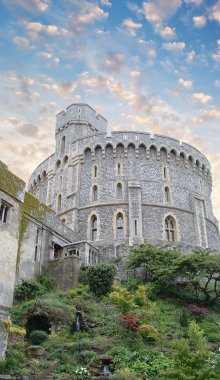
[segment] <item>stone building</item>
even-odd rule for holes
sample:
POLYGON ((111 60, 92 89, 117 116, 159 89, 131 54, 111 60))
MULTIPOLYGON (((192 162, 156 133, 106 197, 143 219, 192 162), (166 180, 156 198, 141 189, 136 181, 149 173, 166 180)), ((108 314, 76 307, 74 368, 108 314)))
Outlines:
POLYGON ((62 288, 74 286, 78 280, 80 264, 72 242, 77 240, 73 230, 64 225, 52 210, 37 199, 25 191, 25 183, 8 170, 6 166, 0 160, 0 270, 0 360, 4 359, 5 353, 7 346, 7 331, 5 330, 3 321, 8 319, 9 313, 9 309, 13 303, 15 285, 23 279, 31 279, 41 272, 43 268, 47 268, 53 277, 57 275, 59 269, 59 276, 56 277, 58 286, 62 288))
MULTIPOLYGON (((176 246, 183 251, 191 251, 197 247, 219 250, 219 236, 218 223, 213 214, 211 199, 212 184, 210 163, 202 153, 190 145, 173 138, 141 132, 127 131, 110 132, 107 127, 107 121, 87 104, 73 104, 57 115, 56 128, 56 145, 55 152, 38 166, 31 176, 29 183, 29 191, 56 211, 61 220, 74 231, 77 241, 86 241, 99 249, 100 260, 109 262, 114 261, 117 256, 126 256, 130 247, 144 241, 151 244, 176 246)), ((85 265, 92 262, 93 256, 90 249, 82 251, 85 265)))

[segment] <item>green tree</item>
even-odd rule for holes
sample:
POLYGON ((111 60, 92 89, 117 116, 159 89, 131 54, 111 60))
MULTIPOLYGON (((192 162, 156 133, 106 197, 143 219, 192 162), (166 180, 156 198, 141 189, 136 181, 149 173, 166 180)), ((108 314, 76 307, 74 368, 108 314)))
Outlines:
POLYGON ((113 265, 105 264, 98 264, 89 267, 86 274, 86 278, 90 289, 96 296, 100 297, 108 294, 111 290, 113 284, 115 273, 115 268, 113 265))

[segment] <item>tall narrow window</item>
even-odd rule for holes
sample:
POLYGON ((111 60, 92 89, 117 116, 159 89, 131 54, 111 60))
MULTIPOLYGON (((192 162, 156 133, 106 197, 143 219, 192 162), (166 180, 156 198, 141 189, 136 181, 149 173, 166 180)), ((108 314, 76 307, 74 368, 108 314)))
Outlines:
POLYGON ((94 177, 97 177, 97 166, 95 164, 94 169, 94 177))
POLYGON ((95 184, 95 186, 93 186, 93 192, 92 196, 93 202, 96 202, 98 199, 98 188, 95 184))
POLYGON ((60 212, 62 207, 62 196, 60 193, 57 200, 57 212, 60 212))
POLYGON ((8 216, 8 212, 10 208, 10 206, 4 202, 3 201, 0 205, 0 222, 6 223, 7 221, 8 216))
POLYGON ((175 237, 176 233, 175 228, 175 220, 170 216, 168 216, 165 220, 165 232, 166 240, 169 241, 175 241, 175 237))
POLYGON ((39 235, 39 229, 37 229, 36 239, 35 244, 35 256, 34 259, 36 263, 38 251, 39 235))
POLYGON ((163 169, 163 173, 164 179, 167 179, 167 169, 165 166, 163 169))
POLYGON ((91 240, 93 241, 97 240, 97 217, 95 216, 93 216, 91 220, 91 240))
POLYGON ((122 190, 122 184, 120 183, 117 184, 116 192, 116 196, 117 200, 122 200, 123 197, 121 196, 123 195, 122 190))
POLYGON ((66 139, 64 135, 61 142, 61 153, 62 155, 65 151, 65 147, 66 139))
POLYGON ((137 220, 134 221, 135 237, 136 236, 138 235, 137 230, 137 220))
POLYGON ((62 185, 63 181, 62 180, 62 175, 59 180, 59 188, 62 189, 62 185))
POLYGON ((121 165, 119 162, 117 165, 117 175, 121 175, 121 165))
POLYGON ((117 216, 117 238, 118 240, 122 240, 124 237, 124 233, 123 220, 123 216, 120 212, 117 216))
POLYGON ((166 203, 170 203, 170 191, 168 187, 165 187, 165 201, 166 203))

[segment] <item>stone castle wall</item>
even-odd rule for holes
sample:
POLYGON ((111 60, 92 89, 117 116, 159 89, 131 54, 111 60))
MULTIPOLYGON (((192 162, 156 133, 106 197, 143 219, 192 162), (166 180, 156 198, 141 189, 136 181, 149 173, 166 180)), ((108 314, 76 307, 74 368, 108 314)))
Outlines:
MULTIPOLYGON (((212 182, 210 164, 203 154, 191 146, 169 137, 140 132, 118 132, 106 133, 107 123, 100 125, 99 120, 94 117, 94 111, 88 105, 71 105, 67 118, 66 112, 58 114, 56 133, 56 147, 55 154, 45 161, 34 171, 29 182, 29 190, 52 207, 69 227, 73 229, 79 240, 91 240, 91 217, 96 214, 98 227, 96 245, 100 247, 121 244, 132 245, 144 241, 154 241, 159 243, 166 240, 165 228, 164 224, 167 216, 171 216, 175 221, 175 241, 182 246, 187 246, 219 249, 219 240, 218 223, 213 214, 211 199, 212 182), (118 242, 116 221, 119 212, 123 215, 123 228, 124 238, 118 242), (122 189, 122 197, 118 200, 117 193, 117 187, 120 182, 122 189), (97 200, 93 199, 94 186, 97 186, 98 196, 97 200), (62 207, 58 209, 58 197, 62 198, 62 207), (79 108, 82 116, 78 121, 76 117, 79 108), (169 193, 169 200, 165 199, 167 188, 169 193), (65 137, 65 150, 62 145, 65 137), (92 116, 93 126, 89 121, 92 116)), ((112 257, 115 250, 112 246, 112 257)))

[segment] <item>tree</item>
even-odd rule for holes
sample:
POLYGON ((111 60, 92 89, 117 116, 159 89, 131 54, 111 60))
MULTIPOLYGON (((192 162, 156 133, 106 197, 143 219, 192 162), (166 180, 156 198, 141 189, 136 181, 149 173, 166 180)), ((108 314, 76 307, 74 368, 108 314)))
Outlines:
POLYGON ((114 280, 115 272, 115 268, 113 265, 105 264, 98 264, 89 267, 87 272, 86 274, 86 278, 90 289, 95 295, 99 297, 107 295, 110 291, 114 280))
POLYGON ((220 297, 220 255, 207 250, 200 250, 187 254, 183 254, 175 250, 164 248, 158 248, 153 246, 142 244, 141 246, 131 251, 128 262, 128 268, 136 268, 143 265, 147 271, 151 273, 153 282, 161 288, 172 283, 177 289, 179 284, 194 291, 198 301, 201 300, 205 302, 212 302, 220 297))

